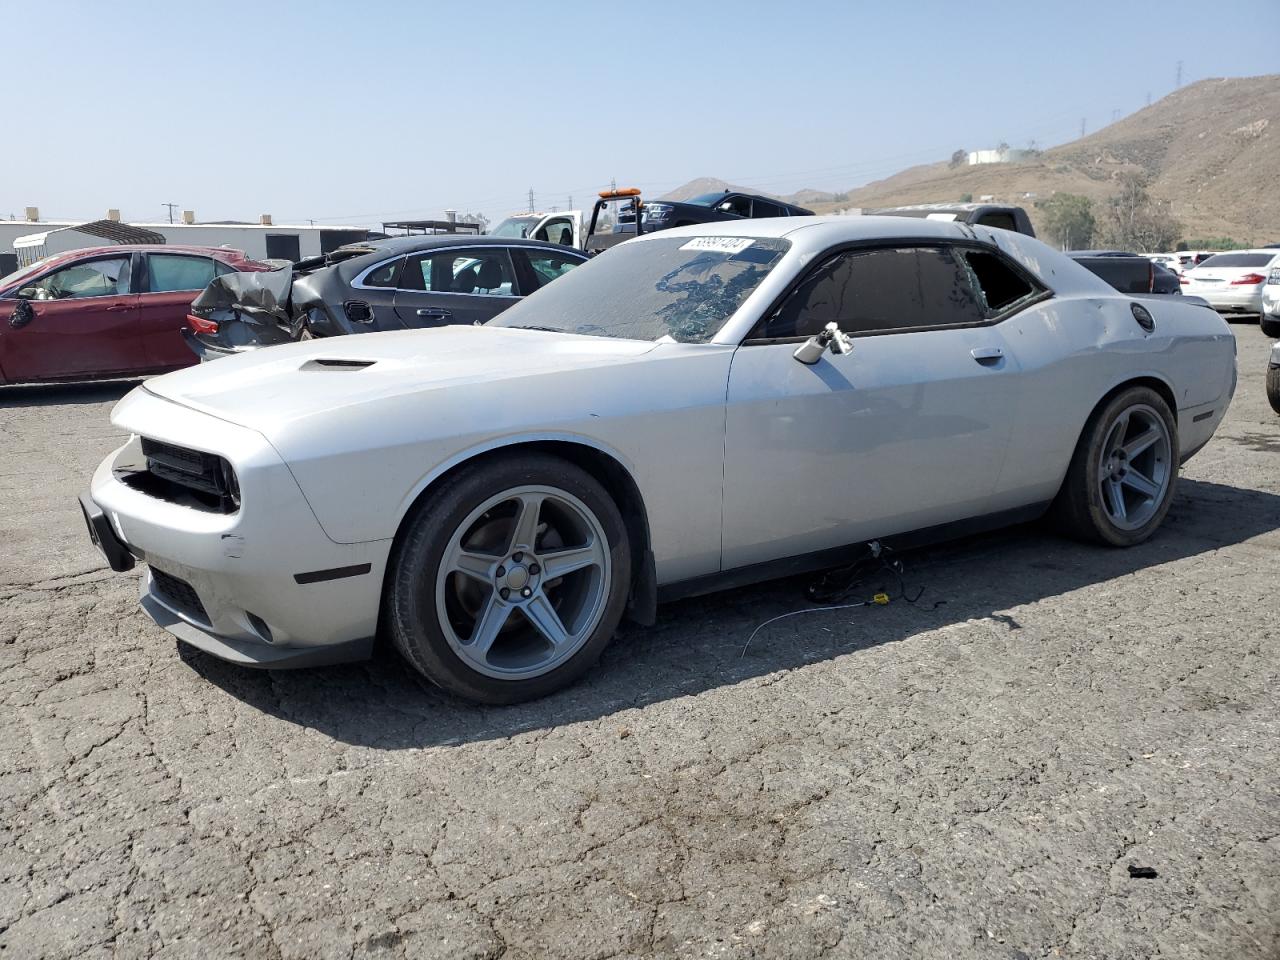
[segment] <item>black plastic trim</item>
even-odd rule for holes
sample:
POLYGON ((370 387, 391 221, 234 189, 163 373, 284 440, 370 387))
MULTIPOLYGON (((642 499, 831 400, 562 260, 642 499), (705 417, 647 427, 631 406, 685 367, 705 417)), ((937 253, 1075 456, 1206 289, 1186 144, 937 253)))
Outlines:
POLYGON ((294 574, 295 582, 299 584, 309 584, 353 577, 367 574, 371 572, 371 563, 365 563, 356 565, 294 574))

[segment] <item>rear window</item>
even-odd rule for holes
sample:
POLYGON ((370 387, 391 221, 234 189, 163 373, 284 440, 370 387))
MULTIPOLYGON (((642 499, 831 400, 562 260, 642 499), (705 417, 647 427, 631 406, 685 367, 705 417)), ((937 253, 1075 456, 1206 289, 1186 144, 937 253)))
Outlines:
POLYGON ((1212 256, 1200 263, 1200 267, 1233 268, 1253 268, 1266 266, 1274 259, 1275 255, 1269 254, 1243 253, 1226 253, 1212 256))

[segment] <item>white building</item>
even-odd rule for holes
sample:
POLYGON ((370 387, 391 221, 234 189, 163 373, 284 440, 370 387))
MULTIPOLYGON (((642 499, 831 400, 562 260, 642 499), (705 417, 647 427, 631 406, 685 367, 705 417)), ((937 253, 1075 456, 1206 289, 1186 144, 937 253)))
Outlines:
POLYGON ((968 165, 974 165, 1017 162, 1026 159, 1034 154, 1032 150, 1020 150, 1006 147, 1002 149, 995 149, 972 151, 968 152, 968 165))

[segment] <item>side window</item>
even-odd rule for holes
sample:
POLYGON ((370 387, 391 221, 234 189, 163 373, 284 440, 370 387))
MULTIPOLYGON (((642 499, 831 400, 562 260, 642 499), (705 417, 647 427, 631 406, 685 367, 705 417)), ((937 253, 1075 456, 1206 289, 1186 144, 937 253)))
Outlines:
POLYGON ((796 288, 754 338, 784 338, 813 336, 834 320, 848 334, 883 333, 927 327, 971 325, 986 320, 966 270, 949 249, 921 247, 848 251, 830 258, 796 288))
POLYGON ((472 250, 455 253, 436 254, 432 258, 425 288, 435 292, 500 296, 514 296, 511 262, 505 250, 498 248, 490 250, 472 250))
POLYGON ((1017 308, 1020 304, 1041 294, 1041 289, 1022 276, 995 254, 976 250, 965 250, 960 253, 971 270, 985 307, 987 317, 995 316, 1017 308))
POLYGON ((738 195, 731 195, 718 204, 716 209, 725 212, 744 217, 752 217, 752 202, 750 198, 738 195))
POLYGON ((977 221, 979 225, 990 227, 1016 231, 1017 227, 1013 216, 1008 213, 991 213, 983 216, 977 221))
POLYGON ((756 218, 779 217, 786 216, 786 211, 780 206, 776 204, 759 200, 755 200, 753 207, 753 216, 756 218))
POLYGON ((149 254, 148 259, 150 278, 149 290, 153 293, 203 290, 214 278, 214 260, 206 257, 165 254, 149 254))
POLYGON ((562 255, 551 251, 523 250, 517 252, 516 256, 523 256, 529 265, 536 285, 532 289, 539 289, 558 277, 564 275, 582 262, 579 258, 562 255))
POLYGON ((52 273, 33 284, 36 290, 35 299, 41 300, 80 299, 94 297, 123 295, 130 293, 130 269, 131 257, 101 259, 74 264, 52 273))
POLYGON ((404 258, 393 260, 376 268, 368 273, 361 282, 365 287, 391 288, 397 286, 397 276, 400 267, 404 262, 404 258))
POLYGON ((237 271, 232 267, 224 262, 215 260, 214 265, 215 275, 220 277, 237 271))
POLYGON ((574 246, 572 225, 569 218, 556 218, 549 221, 537 230, 534 239, 547 241, 571 247, 574 246))

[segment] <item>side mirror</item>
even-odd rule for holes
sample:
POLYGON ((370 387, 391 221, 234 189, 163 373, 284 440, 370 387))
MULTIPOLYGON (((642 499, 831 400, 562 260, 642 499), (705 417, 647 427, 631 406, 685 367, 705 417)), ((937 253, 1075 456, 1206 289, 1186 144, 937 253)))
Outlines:
POLYGON ((35 315, 30 299, 25 297, 20 297, 16 304, 13 312, 9 318, 9 324, 14 329, 18 329, 27 325, 34 319, 35 315))
POLYGON ((796 360, 807 365, 816 364, 828 348, 833 354, 842 355, 852 351, 852 343, 849 337, 840 330, 834 321, 827 324, 823 331, 812 337, 795 350, 793 355, 796 360))

